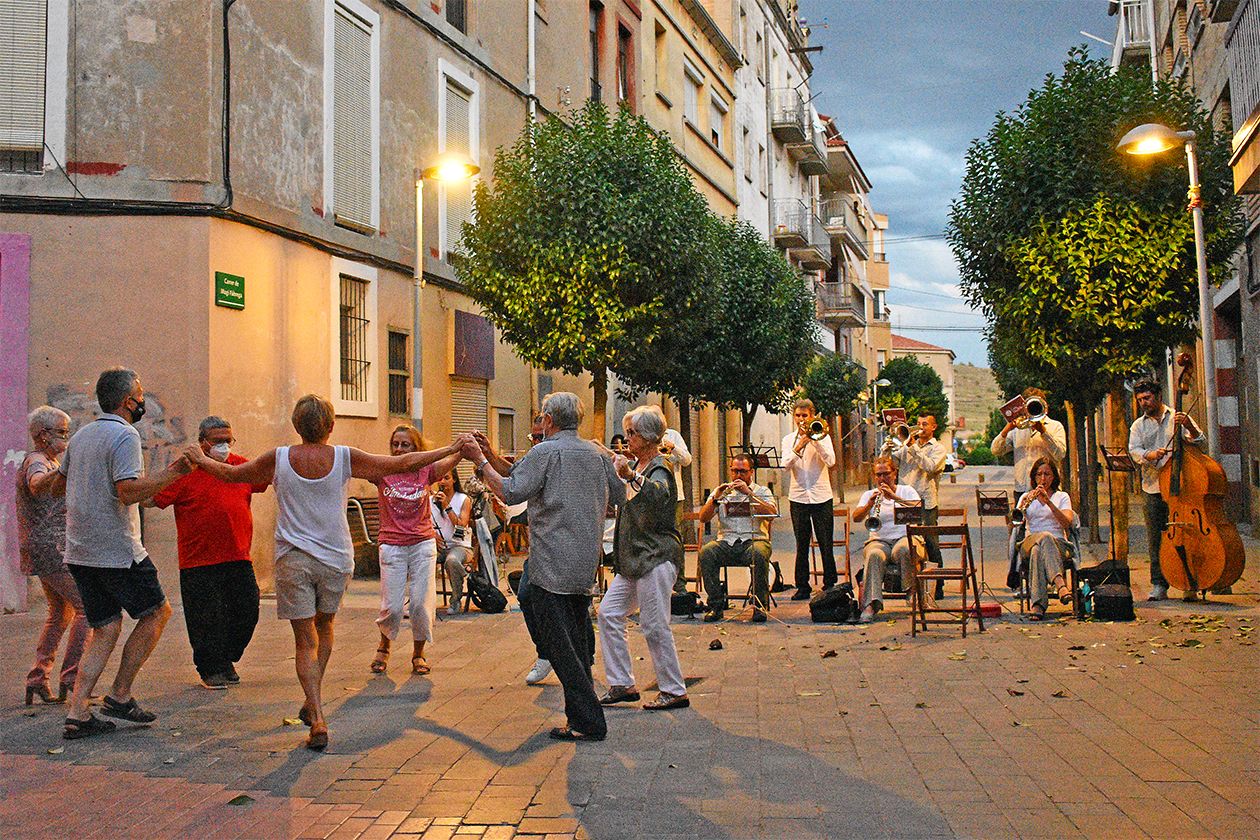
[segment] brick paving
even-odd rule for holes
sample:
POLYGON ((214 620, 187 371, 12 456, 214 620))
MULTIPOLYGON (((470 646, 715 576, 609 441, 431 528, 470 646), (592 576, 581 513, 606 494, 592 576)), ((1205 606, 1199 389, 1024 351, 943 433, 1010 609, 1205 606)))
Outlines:
MULTIPOLYGON (((197 687, 180 615, 175 616, 136 690, 160 716, 158 724, 76 742, 59 739, 62 707, 20 706, 20 689, 40 614, 0 617, 0 685, 10 686, 0 707, 0 837, 444 838, 499 838, 1062 837, 1254 837, 1260 817, 1260 706, 1257 702, 1257 544, 1248 539, 1249 571, 1234 592, 1207 605, 1139 603, 1137 623, 1026 622, 1009 610, 983 634, 940 630, 911 640, 904 606, 892 601, 883 621, 864 628, 810 625, 803 604, 782 601, 768 625, 677 620, 674 627, 693 702, 691 709, 653 714, 629 707, 609 710, 610 739, 598 744, 562 744, 546 738, 547 729, 563 722, 561 691, 553 676, 540 688, 521 682, 534 656, 518 614, 457 616, 438 623, 429 678, 410 676, 406 656, 395 657, 386 676, 367 673, 375 641, 375 583, 357 580, 338 620, 337 646, 326 681, 332 741, 322 756, 302 749, 305 728, 284 725, 300 704, 288 629, 267 602, 238 687, 214 693, 197 687)), ((986 576, 996 588, 1005 571, 990 553, 986 576)), ((971 494, 974 486, 948 487, 945 505, 971 494)), ((1145 573, 1134 558, 1135 594, 1145 595, 1145 573)), ((650 662, 637 663, 641 689, 650 679, 650 662)), ((642 640, 631 632, 636 657, 647 656, 642 640)))

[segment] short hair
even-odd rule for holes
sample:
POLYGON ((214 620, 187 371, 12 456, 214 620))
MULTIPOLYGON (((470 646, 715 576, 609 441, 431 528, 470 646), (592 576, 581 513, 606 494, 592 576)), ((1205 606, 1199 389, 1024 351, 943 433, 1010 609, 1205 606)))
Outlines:
POLYGON ((210 415, 203 419, 199 425, 198 434, 198 440, 201 441, 205 440, 209 432, 216 429, 231 429, 231 424, 226 420, 218 416, 210 415))
POLYGON ((899 475, 899 468, 896 460, 888 456, 880 456, 873 459, 871 470, 873 476, 875 468, 881 464, 884 464, 890 467, 894 475, 899 475))
POLYGON ((811 399, 805 398, 798 398, 793 405, 793 412, 798 409, 807 409, 812 412, 816 412, 816 408, 811 399))
POLYGON ((391 432, 390 437, 390 442, 397 433, 401 432, 405 433, 412 443, 416 451, 424 451, 426 448, 422 437, 419 431, 411 424, 404 423, 395 426, 391 432))
POLYGON ((1138 381, 1134 387, 1134 392, 1135 396, 1146 393, 1160 396, 1162 392, 1160 386, 1153 380, 1148 378, 1138 381))
POLYGON ((32 438, 44 431, 51 430, 59 420, 64 419, 69 423, 70 419, 69 415, 60 409, 49 405, 41 405, 28 414, 28 431, 32 438))
POLYGON ((661 409, 654 405, 646 405, 634 408, 623 417, 623 426, 628 432, 631 428, 643 438, 654 443, 659 443, 664 436, 667 429, 667 423, 661 409))
POLYGON ((583 419, 584 413, 584 407, 579 397, 571 392, 551 392, 543 398, 541 413, 550 416, 556 427, 561 430, 576 430, 583 419))
POLYGON ((737 461, 742 461, 746 463, 749 468, 755 471, 756 465, 754 456, 745 452, 741 452, 731 456, 730 461, 732 465, 737 461))
POLYGON ((1022 391, 1021 395, 1026 400, 1035 397, 1040 398, 1044 404, 1047 400, 1047 394, 1041 389, 1035 386, 1031 386, 1026 388, 1022 391))
POLYGON ((1061 479, 1058 467, 1054 460, 1048 457, 1043 456, 1035 461, 1029 473, 1029 482, 1034 488, 1036 485, 1036 476, 1038 471, 1044 464, 1051 468, 1053 474, 1053 478, 1051 484, 1051 491, 1056 492, 1060 489, 1061 479))
POLYGON ((95 390, 98 403, 102 411, 106 413, 114 413, 122 404, 134 388, 138 377, 134 370, 121 367, 115 367, 102 372, 98 378, 95 390))
POLYGON ((325 441, 332 432, 335 422, 335 411, 331 402, 322 396, 314 394, 306 394, 297 401, 291 419, 294 428, 305 443, 319 443, 325 441))

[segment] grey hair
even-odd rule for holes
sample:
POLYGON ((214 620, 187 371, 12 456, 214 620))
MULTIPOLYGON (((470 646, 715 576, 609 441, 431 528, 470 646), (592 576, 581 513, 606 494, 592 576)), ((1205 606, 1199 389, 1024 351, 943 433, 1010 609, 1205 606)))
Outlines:
POLYGON ((652 443, 659 443, 664 436, 667 429, 667 423, 663 413, 659 407, 654 405, 646 405, 632 409, 623 418, 623 427, 628 433, 632 428, 640 436, 652 443))
POLYGON ((96 385, 96 395, 99 406, 103 412, 112 413, 118 409, 134 389, 138 376, 134 370, 121 367, 117 367, 105 371, 99 375, 96 385))
POLYGON ((226 420, 218 416, 211 415, 204 418, 199 425, 198 436, 199 441, 205 440, 209 432, 216 429, 231 429, 231 424, 226 420))
POLYGON ((571 392, 554 392, 545 396, 542 403, 542 413, 550 416, 557 429, 564 430, 576 430, 584 417, 584 406, 579 397, 571 392))
POLYGON ((41 405, 28 414, 28 431, 32 438, 44 431, 52 429, 59 420, 64 419, 69 423, 70 419, 69 415, 60 409, 49 405, 41 405))

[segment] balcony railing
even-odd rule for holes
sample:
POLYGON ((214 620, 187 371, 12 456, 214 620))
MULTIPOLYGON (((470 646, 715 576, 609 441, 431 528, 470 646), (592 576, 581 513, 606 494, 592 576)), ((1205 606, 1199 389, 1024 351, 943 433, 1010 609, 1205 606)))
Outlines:
POLYGON ((772 92, 771 130, 775 138, 785 143, 805 143, 811 132, 804 100, 800 92, 793 88, 779 88, 772 92))
POLYGON ((1230 74, 1229 88, 1233 127, 1240 133, 1260 104, 1260 63, 1255 62, 1255 56, 1260 55, 1260 3, 1255 0, 1245 0, 1236 12, 1226 37, 1226 47, 1230 74))
POLYGON ((821 317, 826 321, 840 327, 861 327, 866 326, 865 298, 853 291, 853 287, 847 283, 835 283, 826 282, 817 284, 816 293, 821 317))
POLYGON ((797 163, 803 175, 825 175, 828 170, 827 154, 825 140, 821 131, 816 130, 811 126, 807 126, 806 136, 804 140, 798 143, 787 142, 787 150, 789 154, 797 163))
POLYGON ((802 247, 807 243, 810 233, 809 208, 801 199, 775 199, 773 207, 773 224, 772 233, 775 244, 782 248, 802 247))
POLYGON ((840 196, 823 201, 820 208, 824 225, 832 235, 844 239, 863 261, 870 258, 869 234, 867 227, 853 207, 852 200, 840 196))
POLYGON ((1113 49, 1113 66, 1118 66, 1127 59, 1134 59, 1144 56, 1148 58, 1152 49, 1152 42, 1146 5, 1150 0, 1121 0, 1118 12, 1119 17, 1116 38, 1113 49))
POLYGON ((803 269, 814 271, 821 271, 829 269, 832 264, 832 250, 829 236, 818 217, 806 209, 807 240, 802 246, 789 249, 791 256, 797 260, 803 269))

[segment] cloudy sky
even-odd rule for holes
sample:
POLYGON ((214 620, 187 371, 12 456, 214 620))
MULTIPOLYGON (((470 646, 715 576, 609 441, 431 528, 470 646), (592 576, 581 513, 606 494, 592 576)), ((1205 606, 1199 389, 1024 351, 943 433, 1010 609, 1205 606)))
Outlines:
POLYGON ((887 245, 893 284, 888 296, 895 333, 954 349, 959 360, 987 367, 987 350, 980 328, 984 321, 958 298, 956 263, 942 237, 951 201, 960 187, 967 144, 988 132, 997 111, 1014 109, 1047 73, 1060 71, 1070 46, 1091 43, 1097 56, 1111 50, 1080 35, 1081 30, 1112 40, 1117 19, 1107 16, 1107 0, 801 0, 801 13, 811 28, 810 44, 824 46, 823 52, 811 54, 815 69, 811 85, 818 111, 833 116, 873 183, 872 204, 891 218, 887 245), (949 327, 953 330, 929 330, 921 327, 949 327))

